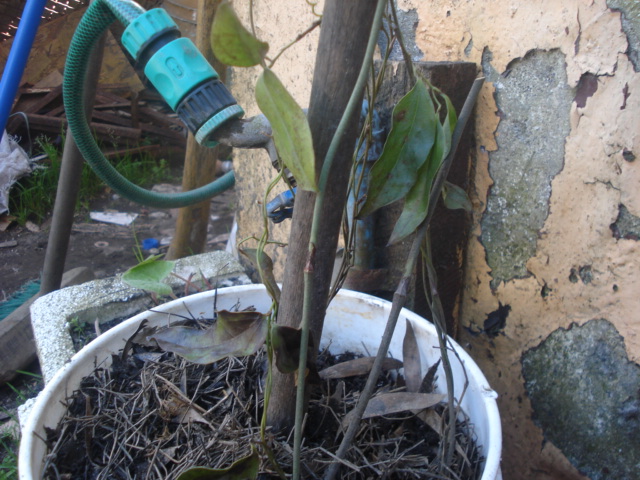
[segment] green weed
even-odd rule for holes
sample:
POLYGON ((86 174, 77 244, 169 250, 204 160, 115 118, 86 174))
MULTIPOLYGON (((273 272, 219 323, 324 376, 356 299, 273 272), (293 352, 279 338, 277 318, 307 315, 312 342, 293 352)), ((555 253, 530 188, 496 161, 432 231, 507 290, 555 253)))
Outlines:
MULTIPOLYGON (((24 225, 28 219, 41 223, 53 209, 62 160, 62 151, 43 137, 36 140, 38 150, 48 157, 29 176, 22 179, 14 185, 10 192, 9 205, 10 212, 19 224, 24 225)), ((124 177, 138 185, 145 187, 169 179, 170 175, 168 163, 165 159, 158 160, 145 153, 138 155, 126 155, 113 159, 112 163, 115 167, 124 177)), ((89 166, 85 165, 82 171, 76 209, 85 211, 89 206, 89 202, 105 189, 105 185, 89 166)))
POLYGON ((17 425, 14 429, 7 429, 0 432, 0 480, 12 480, 17 478, 18 471, 17 466, 18 461, 17 454, 20 436, 17 425))
MULTIPOLYGON (((11 419, 11 423, 3 425, 0 429, 0 480, 13 480, 17 478, 17 474, 18 452, 20 440, 20 433, 18 425, 18 419, 15 414, 3 407, 0 407, 0 412, 11 419)), ((36 373, 25 371, 18 371, 21 375, 25 375, 36 380, 19 381, 20 387, 16 387, 11 383, 7 383, 3 389, 2 395, 8 397, 15 399, 14 405, 20 405, 26 402, 30 398, 34 397, 42 387, 42 376, 36 373)))

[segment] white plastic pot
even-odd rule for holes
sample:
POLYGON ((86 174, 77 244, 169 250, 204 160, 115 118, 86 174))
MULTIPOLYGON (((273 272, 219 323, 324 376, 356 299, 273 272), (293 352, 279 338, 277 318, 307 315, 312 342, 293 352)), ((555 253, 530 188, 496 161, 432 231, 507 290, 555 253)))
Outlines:
MULTIPOLYGON (((24 425, 19 455, 19 479, 32 480, 41 478, 46 447, 41 438, 45 438, 45 426, 55 428, 65 411, 62 400, 77 388, 80 381, 92 371, 96 362, 107 366, 113 354, 122 349, 126 340, 136 331, 141 320, 146 319, 150 325, 167 324, 167 313, 186 315, 185 304, 194 316, 212 316, 214 291, 209 291, 167 303, 155 308, 153 312, 145 312, 135 316, 106 332, 81 350, 55 375, 38 397, 24 425)), ((352 291, 342 290, 330 305, 325 323, 321 346, 328 345, 332 354, 347 351, 375 354, 382 336, 391 304, 378 298, 352 291)), ((469 383, 461 405, 474 426, 478 444, 485 459, 482 480, 500 479, 501 427, 496 401, 497 396, 475 363, 463 349, 454 343, 458 356, 464 365, 469 383)), ((405 308, 401 314, 390 348, 391 355, 396 358, 402 358, 402 342, 405 332, 405 318, 411 322, 420 346, 423 372, 440 358, 435 326, 405 308)), ((267 311, 272 303, 262 285, 245 285, 218 290, 217 309, 229 309, 238 302, 245 307, 252 305, 259 311, 267 311)), ((462 391, 465 380, 462 364, 452 355, 452 366, 454 374, 456 396, 462 391)), ((444 372, 438 371, 438 387, 445 388, 444 372)))

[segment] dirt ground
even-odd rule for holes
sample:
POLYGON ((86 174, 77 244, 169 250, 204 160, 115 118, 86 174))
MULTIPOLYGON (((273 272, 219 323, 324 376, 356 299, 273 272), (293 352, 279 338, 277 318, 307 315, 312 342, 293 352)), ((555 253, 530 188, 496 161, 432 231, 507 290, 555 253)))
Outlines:
MULTIPOLYGON (((76 214, 65 264, 65 271, 82 266, 89 267, 97 278, 104 278, 123 272, 137 263, 133 248, 147 238, 154 238, 166 244, 174 234, 178 210, 149 209, 106 192, 91 204, 90 211, 116 211, 139 214, 133 226, 123 226, 97 222, 90 219, 88 211, 76 214)), ((37 230, 14 224, 0 233, 0 245, 11 245, 0 248, 0 302, 8 298, 28 282, 38 280, 41 276, 48 239, 50 223, 50 217, 37 230)), ((24 368, 36 376, 24 374, 17 377, 11 384, 0 387, 0 432, 11 424, 15 418, 16 406, 37 393, 42 387, 42 381, 37 377, 39 371, 38 364, 24 368)), ((232 225, 236 203, 235 194, 232 189, 212 199, 212 203, 206 251, 220 250, 225 248, 232 225)), ((169 245, 162 245, 159 249, 160 253, 166 252, 169 245)), ((176 190, 177 186, 163 185, 163 189, 176 190)))
MULTIPOLYGON (((104 278, 123 272, 138 262, 133 248, 147 238, 154 238, 163 243, 168 243, 174 234, 178 210, 164 210, 150 209, 106 192, 91 204, 88 212, 76 213, 65 264, 65 271, 82 266, 89 267, 97 278, 104 278), (139 214, 132 227, 97 222, 89 219, 89 211, 117 211, 139 214)), ((35 229, 13 224, 0 234, 0 253, 0 302, 8 298, 28 282, 38 280, 41 276, 48 240, 51 218, 35 229)), ((6 432, 17 432, 17 407, 27 399, 35 396, 43 387, 37 362, 25 368, 26 373, 18 376, 8 384, 0 387, 0 462, 5 463, 5 457, 17 455, 18 443, 6 436, 6 432)), ((212 199, 206 251, 224 249, 232 226, 236 204, 235 193, 231 190, 212 199)), ((177 185, 162 185, 163 190, 176 191, 177 185)), ((169 245, 160 245, 159 252, 166 252, 169 245)), ((2 476, 7 472, 0 471, 0 478, 11 478, 2 476)))
MULTIPOLYGON (((174 234, 178 210, 150 209, 121 198, 111 193, 105 193, 91 204, 90 211, 113 211, 139 214, 132 227, 97 222, 90 219, 88 211, 75 215, 64 271, 83 266, 89 267, 97 278, 104 278, 123 272, 137 263, 134 251, 135 243, 141 244, 145 238, 154 238, 166 244, 174 234)), ((0 231, 0 245, 8 245, 0 248, 0 301, 5 300, 27 283, 40 278, 48 241, 50 222, 50 217, 36 230, 14 224, 5 231, 0 231)), ((228 191, 212 199, 211 216, 206 251, 224 249, 232 225, 235 206, 235 196, 233 191, 228 191)), ((167 252, 168 245, 160 245, 160 253, 167 252)))

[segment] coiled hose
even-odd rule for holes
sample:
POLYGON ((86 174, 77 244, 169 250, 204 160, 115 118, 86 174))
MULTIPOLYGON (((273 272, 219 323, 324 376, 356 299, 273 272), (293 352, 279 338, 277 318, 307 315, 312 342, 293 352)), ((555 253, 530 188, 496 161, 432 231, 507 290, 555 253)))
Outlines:
POLYGON ((81 20, 71 41, 65 67, 63 86, 63 95, 67 119, 77 145, 84 158, 100 178, 116 192, 126 198, 137 203, 157 208, 173 208, 189 206, 211 198, 234 186, 235 180, 233 171, 228 172, 220 178, 209 184, 187 192, 172 194, 163 194, 144 189, 130 182, 115 169, 102 153, 94 139, 85 116, 82 91, 90 54, 101 35, 116 18, 126 26, 145 10, 130 0, 95 0, 88 8, 81 20))

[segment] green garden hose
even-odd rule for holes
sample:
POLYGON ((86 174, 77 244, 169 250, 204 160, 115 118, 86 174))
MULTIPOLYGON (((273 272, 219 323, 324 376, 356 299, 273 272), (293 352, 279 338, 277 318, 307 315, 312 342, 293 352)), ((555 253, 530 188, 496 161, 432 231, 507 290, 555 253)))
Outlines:
POLYGON ((134 2, 127 0, 94 0, 80 21, 70 45, 65 68, 63 87, 64 104, 68 122, 79 150, 87 162, 100 178, 117 193, 134 202, 157 208, 170 208, 183 207, 201 202, 221 193, 236 184, 233 170, 227 173, 212 183, 187 192, 172 194, 163 194, 144 189, 130 182, 117 171, 104 156, 94 139, 85 116, 82 91, 89 57, 97 41, 110 24, 117 19, 126 27, 145 11, 134 2))

